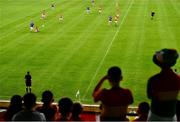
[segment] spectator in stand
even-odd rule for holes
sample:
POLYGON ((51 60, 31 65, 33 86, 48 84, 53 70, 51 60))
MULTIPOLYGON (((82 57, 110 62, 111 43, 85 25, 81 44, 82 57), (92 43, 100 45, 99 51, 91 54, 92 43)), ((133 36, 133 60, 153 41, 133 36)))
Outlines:
POLYGON ((127 120, 126 117, 128 105, 132 104, 133 102, 133 97, 131 92, 129 89, 125 89, 119 86, 120 82, 122 79, 121 69, 118 67, 114 66, 109 69, 107 75, 104 76, 99 82, 96 86, 93 92, 93 97, 95 102, 101 101, 102 107, 101 114, 101 118, 100 116, 101 121, 123 121, 127 120), (107 79, 112 87, 109 89, 104 89, 106 88, 101 89, 102 84, 106 81, 107 79))
POLYGON ((148 103, 146 102, 141 102, 138 106, 138 111, 137 109, 138 116, 139 117, 134 120, 135 121, 147 121, 148 114, 150 107, 148 103))
POLYGON ((81 117, 80 116, 81 112, 82 114, 83 108, 81 104, 77 102, 78 103, 74 103, 73 105, 72 114, 71 120, 74 121, 82 121, 81 117))
POLYGON ((4 119, 6 121, 11 121, 13 116, 20 111, 23 110, 22 99, 23 98, 19 95, 16 95, 12 96, 12 97, 10 101, 10 104, 5 114, 4 119))
POLYGON ((35 109, 36 101, 36 96, 32 93, 29 93, 25 94, 23 98, 24 104, 24 110, 21 111, 14 115, 12 119, 14 121, 46 121, 45 117, 43 113, 40 113, 34 110, 35 109))
POLYGON ((61 114, 59 119, 57 120, 60 121, 69 121, 71 117, 71 115, 73 104, 72 100, 70 98, 64 97, 65 98, 61 98, 58 103, 59 109, 60 114, 61 114))
POLYGON ((43 105, 39 107, 38 106, 36 110, 42 113, 44 113, 45 116, 47 121, 55 121, 56 119, 56 115, 57 117, 58 110, 57 106, 52 104, 54 101, 53 97, 53 93, 51 91, 47 90, 46 92, 45 90, 42 94, 42 99, 43 105))
POLYGON ((151 108, 148 117, 148 121, 176 121, 176 105, 178 94, 180 90, 180 77, 170 68, 176 64, 176 60, 178 59, 178 52, 174 49, 162 49, 154 54, 153 57, 153 61, 156 65, 160 67, 161 69, 160 73, 158 73, 150 78, 149 78, 147 86, 147 95, 150 100, 151 98, 151 108))

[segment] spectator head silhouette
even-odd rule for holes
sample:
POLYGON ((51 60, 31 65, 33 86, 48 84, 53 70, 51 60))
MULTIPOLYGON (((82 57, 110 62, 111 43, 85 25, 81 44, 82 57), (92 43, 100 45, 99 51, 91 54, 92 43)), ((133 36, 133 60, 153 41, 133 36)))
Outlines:
POLYGON ((35 94, 31 93, 28 93, 24 95, 23 99, 25 108, 29 110, 31 110, 36 104, 36 98, 35 94))
POLYGON ((10 106, 14 106, 19 107, 17 106, 22 107, 22 97, 19 95, 13 95, 10 102, 10 106))
POLYGON ((146 102, 141 102, 138 106, 138 111, 137 109, 138 114, 148 114, 150 107, 148 103, 146 102))
POLYGON ((110 82, 113 86, 115 84, 119 84, 119 83, 122 79, 121 69, 119 67, 115 66, 111 67, 108 71, 107 76, 108 74, 108 78, 110 82))
POLYGON ((174 49, 163 49, 161 50, 156 52, 153 56, 153 62, 157 65, 162 68, 169 68, 175 65, 176 63, 176 59, 177 61, 179 54, 178 56, 178 52, 174 49))
POLYGON ((72 111, 72 107, 73 103, 71 99, 66 97, 62 98, 61 98, 58 103, 59 108, 59 112, 60 112, 62 117, 68 118, 69 115, 72 111))
POLYGON ((82 113, 83 109, 82 105, 79 103, 77 102, 73 104, 72 115, 72 116, 77 117, 82 113))
POLYGON ((53 93, 51 91, 47 90, 43 92, 42 95, 42 100, 41 101, 45 104, 50 104, 50 103, 54 102, 53 95, 53 93))
POLYGON ((4 120, 7 121, 11 121, 13 116, 17 113, 23 109, 22 98, 20 95, 13 95, 11 98, 9 107, 8 108, 6 113, 5 114, 4 120))

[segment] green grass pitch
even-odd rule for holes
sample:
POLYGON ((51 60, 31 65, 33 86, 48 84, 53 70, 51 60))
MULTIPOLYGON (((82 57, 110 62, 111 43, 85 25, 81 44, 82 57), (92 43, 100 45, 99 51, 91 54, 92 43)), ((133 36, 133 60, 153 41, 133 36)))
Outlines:
MULTIPOLYGON (((32 90, 37 96, 39 101, 43 91, 49 89, 54 93, 56 102, 61 96, 67 96, 76 101, 76 92, 80 90, 80 98, 82 103, 93 103, 92 96, 92 91, 100 78, 105 75, 108 68, 115 65, 121 67, 123 74, 123 80, 121 83, 122 87, 131 89, 135 100, 134 105, 136 105, 141 101, 148 101, 146 94, 146 86, 148 78, 161 70, 152 62, 152 55, 158 50, 165 48, 174 48, 180 51, 180 0, 95 0, 95 5, 93 8, 90 0, 0 0, 0 86, 0 99, 10 99, 11 95, 18 94, 23 95, 25 92, 24 76, 27 71, 31 71, 33 83, 32 90), (117 2, 119 5, 119 11, 120 19, 117 27, 108 25, 108 16, 114 16, 117 6, 117 2), (34 33, 29 31, 29 24, 32 19, 40 29, 40 33, 34 33), (41 19, 41 13, 44 9, 48 17, 44 20, 41 19), (156 11, 155 18, 151 21, 150 11, 156 11), (64 21, 60 22, 57 17, 61 14, 64 16, 64 21), (87 15, 86 10, 87 5, 91 8, 91 13, 87 15), (50 6, 53 1, 56 5, 53 11, 50 6), (98 13, 98 6, 102 6, 102 14, 98 13)), ((173 68, 177 68, 180 72, 180 59, 173 68)), ((108 81, 104 85, 104 87, 109 87, 108 81)))

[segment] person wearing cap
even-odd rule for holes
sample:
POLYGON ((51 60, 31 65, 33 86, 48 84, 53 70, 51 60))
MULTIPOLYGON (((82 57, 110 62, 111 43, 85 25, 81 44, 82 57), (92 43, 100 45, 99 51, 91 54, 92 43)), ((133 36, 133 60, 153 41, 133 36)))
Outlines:
POLYGON ((148 121, 176 121, 176 106, 178 94, 180 90, 180 76, 179 76, 170 68, 176 64, 176 60, 178 59, 178 52, 174 49, 162 49, 154 54, 153 57, 153 62, 162 69, 161 70, 161 71, 153 76, 149 78, 147 85, 147 95, 150 100, 151 98, 151 108, 149 112, 148 119, 148 121))

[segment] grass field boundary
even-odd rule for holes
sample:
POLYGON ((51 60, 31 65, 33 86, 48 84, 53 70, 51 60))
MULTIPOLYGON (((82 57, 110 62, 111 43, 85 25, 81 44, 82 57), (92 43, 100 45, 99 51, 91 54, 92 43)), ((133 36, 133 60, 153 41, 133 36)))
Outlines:
POLYGON ((85 92, 85 93, 82 98, 83 100, 85 98, 90 88, 91 87, 94 80, 97 75, 97 74, 102 66, 105 59, 109 52, 109 50, 110 50, 113 43, 116 38, 118 33, 119 33, 121 27, 125 20, 125 19, 127 16, 131 7, 133 4, 134 0, 130 0, 132 1, 130 2, 127 10, 125 14, 122 19, 121 23, 120 23, 118 28, 115 34, 110 42, 109 46, 108 46, 104 56, 103 57, 99 64, 99 65, 96 70, 95 73, 92 78, 88 87, 85 92))

